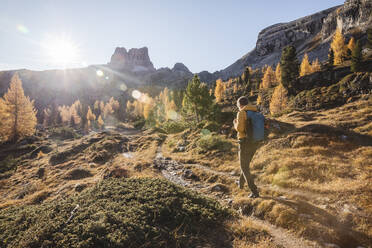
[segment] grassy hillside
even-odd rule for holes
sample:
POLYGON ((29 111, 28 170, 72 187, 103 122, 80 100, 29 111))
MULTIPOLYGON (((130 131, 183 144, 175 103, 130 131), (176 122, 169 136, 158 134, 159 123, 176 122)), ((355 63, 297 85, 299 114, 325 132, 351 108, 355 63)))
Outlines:
POLYGON ((186 247, 209 244, 215 247, 228 247, 228 240, 222 224, 229 212, 214 201, 205 198, 160 179, 107 179, 78 195, 42 204, 8 208, 0 211, 0 247, 7 247, 186 247))

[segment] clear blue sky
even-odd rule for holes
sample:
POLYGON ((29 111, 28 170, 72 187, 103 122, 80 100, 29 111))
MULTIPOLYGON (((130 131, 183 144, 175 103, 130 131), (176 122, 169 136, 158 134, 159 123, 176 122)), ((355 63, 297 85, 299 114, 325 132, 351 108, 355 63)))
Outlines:
POLYGON ((259 31, 267 26, 280 22, 286 22, 338 5, 343 4, 344 0, 314 0, 308 1, 286 0, 277 1, 273 0, 260 1, 252 0, 163 0, 153 1, 137 0, 133 1, 121 0, 2 0, 0 11, 0 70, 22 68, 41 70, 64 67, 54 61, 53 56, 48 53, 49 46, 44 43, 52 43, 63 34, 68 43, 73 45, 74 49, 78 53, 71 62, 67 62, 67 67, 80 67, 87 64, 103 64, 108 62, 114 50, 118 45, 127 48, 148 46, 150 58, 156 68, 165 67, 171 67, 177 62, 182 62, 193 72, 207 70, 211 72, 222 69, 229 65, 254 48, 259 31))

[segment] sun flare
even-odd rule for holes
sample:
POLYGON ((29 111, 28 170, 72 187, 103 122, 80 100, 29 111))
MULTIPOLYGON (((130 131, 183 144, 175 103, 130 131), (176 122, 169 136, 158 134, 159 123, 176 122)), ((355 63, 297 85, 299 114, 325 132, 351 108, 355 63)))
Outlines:
POLYGON ((45 38, 43 43, 43 47, 45 51, 47 56, 51 63, 57 66, 61 66, 65 68, 69 66, 72 66, 78 63, 79 55, 79 49, 75 42, 68 37, 64 35, 50 35, 45 38))

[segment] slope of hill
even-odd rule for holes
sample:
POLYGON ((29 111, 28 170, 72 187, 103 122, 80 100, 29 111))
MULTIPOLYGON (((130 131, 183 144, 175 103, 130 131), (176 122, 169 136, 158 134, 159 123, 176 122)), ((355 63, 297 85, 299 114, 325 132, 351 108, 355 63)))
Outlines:
POLYGON ((327 57, 330 41, 333 34, 338 27, 346 37, 353 36, 357 38, 365 39, 365 32, 368 26, 372 25, 372 5, 371 1, 365 0, 346 0, 344 5, 338 6, 286 23, 275 24, 262 30, 259 34, 255 48, 231 65, 224 69, 213 73, 214 74, 203 73, 202 79, 206 81, 212 81, 221 78, 224 80, 241 75, 246 66, 250 66, 254 68, 262 67, 266 64, 271 65, 278 63, 283 48, 288 45, 295 45, 297 52, 301 57, 304 53, 308 53, 310 60, 318 58, 320 61, 324 61, 327 57))

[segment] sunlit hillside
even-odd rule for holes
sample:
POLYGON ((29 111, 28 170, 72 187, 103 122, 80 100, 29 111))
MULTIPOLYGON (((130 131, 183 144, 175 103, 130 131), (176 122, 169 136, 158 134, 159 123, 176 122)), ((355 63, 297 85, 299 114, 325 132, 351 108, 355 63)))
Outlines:
MULTIPOLYGON (((37 56, 60 69, 37 70, 21 69, 0 71, 0 247, 183 247, 290 248, 305 247, 350 248, 372 247, 372 10, 370 1, 347 0, 344 4, 292 21, 269 26, 259 33, 255 49, 221 71, 193 73, 179 61, 172 67, 155 68, 147 47, 129 49, 117 47, 108 62, 92 65, 80 62, 84 55, 81 44, 66 35, 47 35, 39 44, 46 54, 37 56)), ((17 32, 24 37, 32 37, 27 25, 17 25, 17 32)), ((97 55, 106 48, 106 44, 97 36, 97 55)), ((110 20, 103 12, 115 9, 111 6, 102 6, 103 24, 110 20)), ((157 37, 167 44, 163 36, 168 30, 157 37)), ((159 61, 159 54, 154 52, 154 61, 159 61)), ((136 40, 140 46, 143 42, 139 35, 136 40)), ((173 56, 170 51, 160 57, 173 56)), ((128 23, 133 13, 127 12, 128 23)), ((193 37, 200 42, 206 37, 193 37)), ((30 66, 40 63, 35 58, 30 66)), ((128 10, 136 4, 127 4, 128 10)), ((153 43, 149 47, 160 48, 153 43)))

